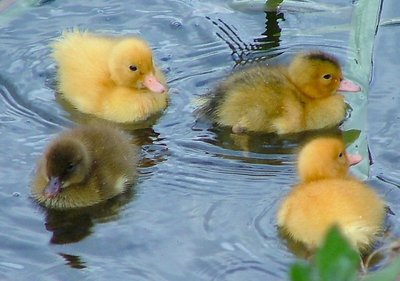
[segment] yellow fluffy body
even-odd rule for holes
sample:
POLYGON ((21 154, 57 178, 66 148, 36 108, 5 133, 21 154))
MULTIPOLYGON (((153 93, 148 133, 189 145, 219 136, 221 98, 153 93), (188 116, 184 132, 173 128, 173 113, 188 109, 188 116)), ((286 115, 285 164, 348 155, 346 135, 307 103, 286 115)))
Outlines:
POLYGON ((375 241, 377 236, 383 231, 383 224, 385 213, 385 203, 376 193, 373 189, 354 178, 348 175, 348 162, 345 158, 345 146, 339 139, 321 138, 312 141, 304 147, 299 156, 298 167, 301 184, 296 185, 283 201, 280 206, 277 216, 278 225, 295 240, 304 243, 308 248, 313 249, 320 246, 327 232, 332 225, 337 225, 355 248, 362 252, 368 250, 375 241))
POLYGON ((302 53, 296 56, 288 66, 253 66, 234 73, 221 82, 213 92, 210 100, 201 111, 219 125, 232 127, 233 132, 251 131, 262 132, 275 132, 279 134, 295 133, 302 131, 318 129, 334 126, 340 123, 345 118, 346 108, 343 96, 337 93, 342 77, 341 69, 337 61, 329 55, 320 52, 302 53))
POLYGON ((58 65, 58 89, 69 102, 81 112, 92 114, 101 118, 117 122, 134 122, 143 120, 154 114, 163 110, 167 104, 167 93, 155 93, 139 85, 141 77, 136 77, 132 79, 124 74, 122 67, 129 67, 129 63, 133 62, 146 72, 153 72, 158 81, 165 85, 165 79, 161 71, 154 67, 151 50, 145 42, 138 38, 110 38, 97 36, 86 32, 75 31, 71 32, 64 32, 63 36, 53 45, 53 55, 58 65), (121 69, 111 69, 114 64, 121 62, 121 69), (113 77, 112 71, 116 73, 121 77, 113 77), (125 42, 127 46, 121 46, 121 42, 125 42), (120 50, 115 50, 120 43, 120 50))

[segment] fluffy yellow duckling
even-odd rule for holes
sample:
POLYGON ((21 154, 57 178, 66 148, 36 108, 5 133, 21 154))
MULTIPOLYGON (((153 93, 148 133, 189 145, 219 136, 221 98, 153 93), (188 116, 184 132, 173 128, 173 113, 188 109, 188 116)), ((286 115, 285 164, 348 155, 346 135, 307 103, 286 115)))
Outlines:
POLYGON ((332 225, 337 225, 355 248, 362 252, 368 249, 374 242, 378 234, 382 232, 385 213, 385 204, 374 190, 348 174, 349 166, 362 160, 360 156, 352 156, 346 153, 344 144, 341 140, 333 138, 317 138, 308 143, 300 152, 298 160, 298 171, 300 183, 294 187, 281 204, 277 215, 278 225, 296 241, 303 242, 310 250, 320 246, 326 233, 332 225))
POLYGON ((334 57, 321 52, 298 53, 288 67, 280 66, 254 66, 234 73, 219 84, 211 94, 211 98, 201 110, 202 114, 209 117, 212 121, 222 126, 231 126, 234 133, 241 133, 247 131, 284 134, 330 127, 338 124, 344 119, 346 108, 343 96, 336 91, 360 91, 359 87, 351 82, 343 79, 340 65, 334 57))
POLYGON ((63 132, 50 144, 39 162, 31 190, 33 197, 43 206, 56 209, 64 209, 90 206, 115 196, 123 192, 133 183, 136 176, 136 164, 138 159, 137 148, 131 144, 129 138, 120 131, 109 126, 83 126, 63 132))
POLYGON ((58 89, 69 102, 81 112, 92 114, 104 119, 122 123, 127 122, 134 122, 144 120, 150 116, 163 110, 167 106, 166 84, 165 79, 161 71, 154 65, 152 51, 146 42, 136 37, 119 38, 108 38, 94 35, 87 32, 73 31, 71 32, 64 32, 62 38, 53 44, 53 55, 58 65, 58 89))

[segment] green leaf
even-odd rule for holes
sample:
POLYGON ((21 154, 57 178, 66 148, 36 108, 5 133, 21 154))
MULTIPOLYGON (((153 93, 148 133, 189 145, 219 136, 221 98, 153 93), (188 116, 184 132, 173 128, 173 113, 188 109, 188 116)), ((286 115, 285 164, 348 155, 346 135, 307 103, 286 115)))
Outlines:
POLYGON ((346 147, 350 145, 356 141, 359 137, 361 133, 361 130, 352 129, 350 130, 343 131, 343 139, 345 143, 346 147))
POLYGON ((310 281, 315 280, 315 274, 313 277, 313 269, 311 265, 299 262, 293 264, 290 270, 290 276, 292 281, 310 281))
POLYGON ((362 281, 393 281, 400 280, 400 257, 399 257, 394 261, 386 268, 369 275, 362 279, 362 281))
POLYGON ((327 281, 352 281, 357 279, 358 266, 360 262, 359 254, 352 248, 347 240, 342 235, 337 227, 333 227, 326 236, 326 239, 320 250, 316 253, 316 265, 319 271, 320 280, 327 281))
POLYGON ((278 7, 283 1, 284 0, 267 0, 265 6, 266 11, 275 11, 278 7))

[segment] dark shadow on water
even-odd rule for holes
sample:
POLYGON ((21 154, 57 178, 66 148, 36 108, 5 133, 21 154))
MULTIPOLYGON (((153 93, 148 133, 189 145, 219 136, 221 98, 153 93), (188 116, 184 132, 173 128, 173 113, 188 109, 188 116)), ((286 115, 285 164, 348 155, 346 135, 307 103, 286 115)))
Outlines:
POLYGON ((80 241, 92 233, 92 228, 95 224, 113 221, 119 218, 121 209, 129 202, 133 200, 135 196, 135 192, 134 189, 129 189, 128 191, 111 199, 93 206, 84 208, 65 210, 42 209, 45 214, 45 226, 47 231, 52 232, 52 236, 50 240, 50 244, 63 244, 74 243, 80 241))
POLYGON ((265 31, 260 38, 254 39, 258 50, 263 50, 267 51, 270 49, 275 48, 280 46, 281 38, 280 40, 281 33, 281 29, 278 22, 286 20, 283 13, 276 10, 273 11, 265 11, 266 18, 265 27, 266 25, 265 31))
POLYGON ((37 6, 37 7, 52 3, 53 2, 56 0, 36 0, 38 1, 33 1, 35 2, 31 5, 36 6, 37 6))
POLYGON ((198 139, 210 144, 211 144, 232 150, 238 150, 259 153, 267 153, 290 154, 299 146, 312 139, 318 137, 345 137, 346 132, 342 132, 338 126, 330 128, 318 130, 301 132, 299 133, 280 135, 273 133, 261 133, 249 132, 245 134, 233 134, 231 127, 222 127, 214 126, 208 122, 207 124, 202 120, 197 120, 196 124, 191 128, 195 131, 202 132, 202 133, 198 139))
POLYGON ((72 268, 78 269, 82 269, 86 268, 85 262, 84 262, 80 256, 72 255, 63 253, 59 253, 59 255, 65 259, 67 265, 71 267, 72 268))
POLYGON ((214 20, 209 17, 205 17, 209 20, 220 30, 216 32, 217 36, 228 45, 232 52, 231 57, 235 63, 234 67, 247 64, 270 59, 285 52, 280 48, 281 36, 281 29, 278 22, 285 20, 283 12, 279 12, 278 9, 269 9, 265 11, 266 20, 265 25, 265 30, 260 37, 255 38, 252 43, 247 43, 239 37, 236 27, 233 26, 226 23, 221 19, 214 20))

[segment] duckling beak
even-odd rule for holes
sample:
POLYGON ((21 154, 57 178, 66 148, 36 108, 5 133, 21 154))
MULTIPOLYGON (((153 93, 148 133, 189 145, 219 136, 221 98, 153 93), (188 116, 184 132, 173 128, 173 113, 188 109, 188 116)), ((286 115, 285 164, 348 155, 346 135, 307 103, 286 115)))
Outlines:
POLYGON ((351 92, 357 92, 361 90, 360 86, 348 80, 342 79, 338 91, 351 92))
POLYGON ((44 195, 49 198, 54 198, 57 194, 61 192, 62 188, 62 183, 59 177, 51 177, 45 189, 44 190, 44 195))
POLYGON ((165 91, 165 86, 159 82, 157 78, 152 74, 149 74, 145 76, 143 83, 143 85, 151 91, 157 93, 164 93, 165 91))
POLYGON ((362 161, 362 156, 357 154, 352 154, 346 153, 346 156, 349 163, 349 166, 352 166, 357 164, 362 161))

